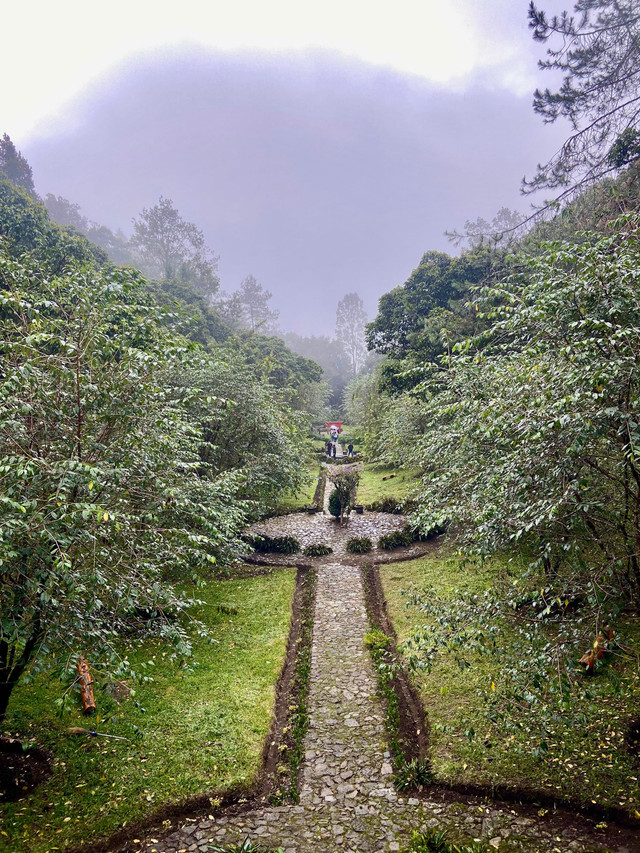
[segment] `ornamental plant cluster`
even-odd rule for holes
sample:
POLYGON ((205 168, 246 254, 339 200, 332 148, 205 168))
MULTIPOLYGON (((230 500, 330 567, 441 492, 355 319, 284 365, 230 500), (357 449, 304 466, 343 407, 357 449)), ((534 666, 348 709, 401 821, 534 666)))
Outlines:
POLYGON ((345 465, 339 468, 334 468, 327 476, 334 486, 334 491, 330 494, 329 510, 342 524, 344 517, 348 516, 355 503, 357 490, 360 478, 361 467, 353 465, 345 465))

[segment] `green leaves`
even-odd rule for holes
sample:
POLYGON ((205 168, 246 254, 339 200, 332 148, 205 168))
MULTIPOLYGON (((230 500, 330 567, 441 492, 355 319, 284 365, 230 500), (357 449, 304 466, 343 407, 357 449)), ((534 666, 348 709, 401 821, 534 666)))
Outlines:
POLYGON ((113 634, 127 626, 132 612, 142 608, 156 613, 164 635, 188 650, 183 629, 171 614, 186 607, 165 580, 204 571, 221 556, 227 557, 243 548, 237 536, 246 518, 237 499, 238 475, 225 473, 202 476, 200 424, 176 387, 168 383, 169 371, 209 361, 160 325, 158 309, 144 297, 142 280, 132 269, 101 273, 86 269, 68 269, 63 276, 50 277, 32 261, 27 267, 0 254, 0 294, 7 297, 0 306, 2 361, 0 373, 0 503, 4 520, 0 532, 0 608, 4 617, 0 631, 0 682, 9 685, 0 697, 0 715, 4 712, 9 691, 40 647, 72 649, 78 645, 105 663, 113 656, 113 634))

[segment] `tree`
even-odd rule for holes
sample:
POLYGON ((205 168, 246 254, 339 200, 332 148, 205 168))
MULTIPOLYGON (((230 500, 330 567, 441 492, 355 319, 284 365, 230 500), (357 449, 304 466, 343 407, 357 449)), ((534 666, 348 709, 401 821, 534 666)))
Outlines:
POLYGON ((311 359, 321 366, 323 373, 323 377, 329 388, 327 404, 334 413, 331 417, 339 420, 344 394, 344 390, 348 380, 348 363, 343 349, 337 341, 326 336, 301 336, 287 331, 283 336, 285 342, 294 352, 311 359))
POLYGON ((197 291, 211 298, 218 288, 219 280, 216 272, 218 259, 213 255, 206 245, 203 233, 195 224, 185 221, 173 204, 171 199, 161 197, 154 207, 144 208, 138 220, 133 219, 134 231, 129 244, 137 252, 142 271, 153 278, 170 280, 175 279, 188 281, 197 291))
POLYGON ((357 293, 348 293, 338 303, 336 315, 336 339, 343 349, 348 362, 351 377, 356 376, 363 367, 366 357, 367 351, 364 332, 367 321, 367 317, 362 299, 357 293))
MULTIPOLYGON (((545 164, 539 166, 535 177, 523 185, 524 192, 534 192, 541 188, 562 189, 558 200, 574 192, 576 188, 592 182, 629 161, 626 157, 620 157, 621 140, 629 139, 629 133, 640 126, 640 14, 636 0, 576 0, 573 15, 567 12, 549 17, 531 1, 528 14, 534 39, 542 43, 554 38, 558 45, 547 50, 548 59, 539 63, 541 68, 563 73, 563 81, 558 92, 535 90, 534 109, 546 123, 554 123, 560 116, 569 120, 572 132, 558 153, 545 164)), ((626 150, 627 156, 638 156, 635 148, 626 150)))
POLYGON ((606 595, 622 594, 640 603, 640 410, 640 306, 638 282, 640 263, 640 217, 632 214, 616 222, 610 235, 580 234, 578 242, 549 244, 541 255, 522 259, 524 270, 501 284, 485 288, 480 301, 496 320, 484 338, 465 341, 439 366, 431 366, 429 379, 414 390, 421 403, 423 427, 414 444, 415 457, 427 473, 423 482, 417 519, 425 530, 448 519, 471 547, 490 552, 522 542, 535 549, 551 579, 563 563, 569 565, 577 578, 606 595))
POLYGON ((518 212, 502 206, 490 222, 481 217, 466 221, 463 234, 457 231, 445 231, 445 235, 458 247, 466 242, 470 247, 475 248, 485 245, 495 249, 511 250, 523 235, 527 228, 526 219, 518 212))
POLYGON ((33 178, 32 170, 28 162, 16 148, 9 136, 5 133, 0 141, 0 169, 14 185, 23 189, 35 198, 35 189, 33 178))
POLYGON ((340 509, 339 516, 341 526, 345 515, 349 514, 352 507, 355 503, 357 488, 360 478, 360 468, 356 466, 334 466, 334 470, 327 474, 329 480, 333 483, 340 509))
POLYGON ((31 253, 50 274, 60 274, 69 264, 105 264, 107 260, 106 254, 79 234, 66 231, 51 221, 43 205, 37 202, 24 190, 17 187, 0 172, 0 235, 3 239, 4 246, 10 255, 17 258, 26 252, 31 253))
POLYGON ((71 226, 82 233, 86 233, 90 226, 88 219, 81 212, 80 205, 71 202, 67 199, 63 197, 48 193, 43 200, 46 208, 51 218, 60 225, 65 226, 71 226))
POLYGON ((26 265, 0 254, 0 338, 2 342, 2 369, 0 375, 0 653, 0 720, 4 716, 11 692, 28 665, 55 650, 57 661, 69 661, 82 649, 97 664, 125 666, 115 647, 136 607, 156 614, 155 623, 164 636, 189 651, 184 627, 170 616, 187 606, 168 581, 168 575, 190 576, 239 551, 238 532, 246 518, 237 502, 238 475, 216 473, 198 455, 202 435, 188 400, 204 397, 198 389, 172 388, 165 382, 169 369, 205 358, 158 323, 159 309, 145 301, 143 283, 133 270, 97 272, 83 266, 53 277, 31 257, 26 265))
POLYGON ((238 496, 248 517, 257 518, 276 507, 279 499, 286 490, 294 492, 302 486, 305 476, 305 466, 301 463, 305 458, 308 421, 306 416, 293 410, 287 403, 285 394, 263 377, 259 376, 253 366, 245 361, 242 350, 233 350, 228 346, 215 348, 216 361, 205 364, 200 368, 177 375, 174 380, 179 387, 198 388, 203 392, 194 404, 202 429, 203 441, 200 447, 201 458, 211 471, 218 475, 233 473, 239 477, 238 496))
POLYGON ((420 380, 425 362, 435 362, 455 343, 478 331, 478 313, 470 302, 471 289, 489 277, 497 275, 505 268, 505 254, 480 244, 456 257, 441 252, 429 251, 424 254, 419 265, 403 285, 380 297, 378 316, 365 328, 368 348, 389 357, 382 371, 383 381, 390 390, 399 391, 410 388, 420 380))
POLYGON ((110 260, 119 265, 133 265, 132 253, 125 235, 120 231, 114 233, 108 228, 90 220, 82 214, 80 206, 61 196, 56 196, 50 193, 44 197, 44 204, 51 218, 61 226, 69 226, 85 236, 93 243, 105 250, 110 260))

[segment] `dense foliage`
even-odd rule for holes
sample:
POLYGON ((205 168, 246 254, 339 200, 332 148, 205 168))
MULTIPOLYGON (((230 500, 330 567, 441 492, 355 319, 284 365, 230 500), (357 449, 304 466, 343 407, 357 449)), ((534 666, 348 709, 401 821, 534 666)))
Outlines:
POLYGON ((640 262, 637 216, 619 221, 611 236, 584 235, 578 244, 550 244, 543 255, 525 260, 524 270, 501 285, 484 288, 482 297, 494 324, 483 339, 470 340, 444 361, 418 389, 421 410, 431 425, 419 441, 418 454, 427 474, 424 481, 418 518, 423 527, 451 519, 470 544, 488 552, 525 538, 538 549, 549 572, 556 572, 560 563, 589 556, 586 571, 592 581, 624 591, 636 600, 640 592, 638 557, 640 542, 640 476, 636 463, 640 430, 638 357, 640 353, 638 281, 640 262))
POLYGON ((247 548, 238 537, 245 522, 275 507, 281 494, 298 489, 304 476, 309 420, 305 410, 320 404, 323 392, 318 365, 289 351, 279 339, 232 335, 209 304, 206 292, 217 285, 212 259, 191 223, 185 223, 169 202, 146 212, 137 231, 140 246, 163 277, 149 284, 133 269, 114 269, 103 252, 80 234, 66 200, 53 200, 72 217, 68 229, 53 224, 40 203, 0 174, 0 358, 0 500, 4 522, 0 531, 0 611, 0 716, 4 714, 12 689, 34 661, 55 661, 62 670, 73 665, 80 650, 112 671, 127 672, 132 617, 177 643, 182 655, 188 653, 187 635, 177 614, 190 604, 172 588, 172 582, 210 571, 214 563, 228 564, 247 548))
POLYGON ((4 714, 10 692, 33 656, 55 650, 72 653, 79 645, 102 658, 112 649, 115 635, 137 608, 155 613, 162 631, 183 642, 180 626, 166 614, 184 605, 162 581, 169 574, 192 573, 240 547, 235 535, 245 518, 236 498, 237 476, 215 472, 203 462, 197 448, 203 439, 188 402, 199 390, 173 387, 166 381, 170 368, 199 358, 184 341, 165 332, 157 320, 157 310, 145 300, 140 278, 128 271, 99 273, 89 268, 69 269, 65 274, 50 276, 34 261, 18 262, 5 255, 0 256, 0 324, 2 340, 2 372, 0 388, 0 501, 4 515, 0 538, 1 594, 0 657, 0 715, 4 714))

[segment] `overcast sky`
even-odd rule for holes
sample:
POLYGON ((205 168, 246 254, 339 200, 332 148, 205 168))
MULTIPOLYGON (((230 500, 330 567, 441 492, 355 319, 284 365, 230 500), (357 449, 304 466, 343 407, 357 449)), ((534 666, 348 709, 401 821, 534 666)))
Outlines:
POLYGON ((502 205, 526 210, 529 202, 518 195, 520 179, 558 148, 562 129, 543 126, 530 107, 533 88, 551 83, 535 67, 542 48, 533 44, 526 25, 527 0, 326 0, 321 4, 291 0, 250 0, 167 3, 114 0, 100 5, 64 0, 55 3, 26 1, 3 11, 3 60, 13 74, 0 93, 1 132, 8 132, 33 166, 37 192, 60 194, 79 204, 88 217, 130 233, 132 218, 163 195, 172 199, 183 215, 200 227, 218 256, 223 288, 232 291, 249 272, 273 293, 283 328, 305 334, 333 333, 336 302, 348 291, 360 292, 372 317, 378 296, 404 281, 427 249, 453 250, 442 233, 480 215, 490 219, 502 205))

